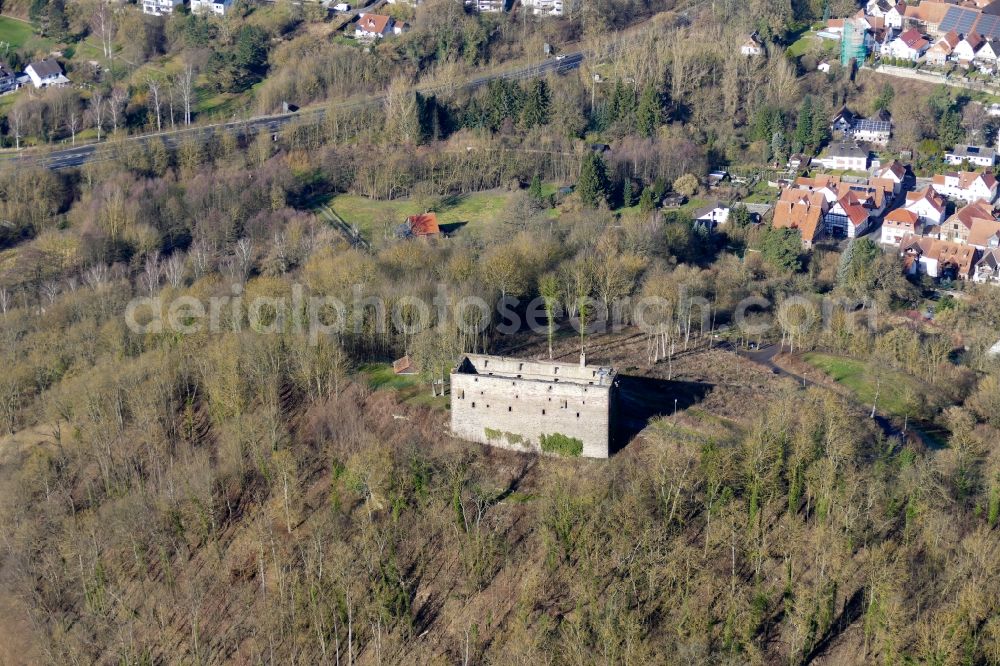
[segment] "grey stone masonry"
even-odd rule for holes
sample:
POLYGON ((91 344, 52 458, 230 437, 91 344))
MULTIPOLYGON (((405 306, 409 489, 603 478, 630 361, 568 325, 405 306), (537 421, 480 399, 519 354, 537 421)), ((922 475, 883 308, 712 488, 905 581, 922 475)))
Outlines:
POLYGON ((612 368, 587 366, 582 356, 580 365, 526 360, 484 355, 466 355, 451 372, 451 426, 453 434, 466 440, 523 451, 541 450, 541 436, 559 435, 580 440, 583 446, 582 456, 607 459, 613 424, 616 370, 612 368))

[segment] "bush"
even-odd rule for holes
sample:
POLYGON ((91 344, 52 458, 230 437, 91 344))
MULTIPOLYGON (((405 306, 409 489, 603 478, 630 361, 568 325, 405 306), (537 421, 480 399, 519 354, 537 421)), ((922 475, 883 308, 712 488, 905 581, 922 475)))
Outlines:
POLYGON ((577 457, 582 454, 583 446, 583 442, 579 439, 557 433, 550 435, 543 434, 540 438, 542 451, 550 453, 556 453, 560 455, 577 457))

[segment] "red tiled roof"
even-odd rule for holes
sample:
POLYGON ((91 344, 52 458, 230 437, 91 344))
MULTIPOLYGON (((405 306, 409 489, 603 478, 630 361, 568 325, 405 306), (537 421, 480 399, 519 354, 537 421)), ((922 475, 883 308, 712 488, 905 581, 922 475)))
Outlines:
POLYGON ((390 20, 390 16, 374 14, 361 14, 357 22, 357 28, 365 32, 381 34, 385 32, 390 20))
POLYGON ((440 229, 435 212, 430 212, 420 215, 411 216, 407 218, 410 232, 413 236, 425 236, 436 235, 440 233, 440 229))
POLYGON ((891 223, 890 226, 905 226, 912 227, 916 225, 919 220, 919 215, 903 208, 897 208, 886 215, 884 219, 885 223, 891 223))
POLYGON ((943 212, 945 207, 945 202, 943 197, 934 190, 933 186, 929 185, 923 190, 918 192, 908 192, 906 196, 907 205, 914 204, 922 200, 926 199, 931 206, 939 213, 943 212))

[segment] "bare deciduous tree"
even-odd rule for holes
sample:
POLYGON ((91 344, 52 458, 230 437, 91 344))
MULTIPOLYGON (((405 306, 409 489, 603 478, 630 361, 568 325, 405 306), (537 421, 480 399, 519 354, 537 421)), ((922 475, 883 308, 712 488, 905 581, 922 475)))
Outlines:
POLYGON ((160 97, 161 89, 161 83, 156 79, 152 77, 148 77, 146 81, 147 87, 149 91, 149 99, 156 121, 157 132, 162 131, 162 124, 161 101, 160 97))
POLYGON ((112 91, 108 104, 108 110, 111 116, 113 128, 113 132, 117 133, 120 124, 124 119, 124 106, 128 96, 127 91, 121 88, 116 87, 112 91))
POLYGON ((175 81, 183 104, 184 122, 185 125, 190 125, 191 121, 191 114, 194 92, 194 84, 196 77, 196 72, 193 64, 187 62, 175 81))
POLYGON ((79 112, 75 107, 68 109, 66 120, 66 125, 71 135, 71 145, 75 146, 75 135, 79 128, 81 119, 79 112))
POLYGON ((15 147, 18 151, 20 147, 19 142, 24 121, 23 111, 19 108, 15 107, 8 116, 8 120, 10 127, 10 131, 13 135, 15 139, 15 147))
POLYGON ((159 286, 162 270, 159 252, 151 252, 146 258, 143 273, 141 277, 142 282, 149 292, 151 297, 159 286))
POLYGON ((99 142, 102 136, 105 106, 105 99, 103 93, 99 90, 94 90, 91 95, 90 102, 90 115, 97 132, 97 138, 99 142))
POLYGON ((179 252, 175 252, 164 264, 164 275, 168 283, 172 288, 178 288, 183 281, 185 270, 185 258, 183 254, 179 252))
POLYGON ((110 271, 107 265, 103 264, 94 264, 85 270, 83 274, 83 280, 85 284, 95 290, 107 283, 110 277, 110 271))

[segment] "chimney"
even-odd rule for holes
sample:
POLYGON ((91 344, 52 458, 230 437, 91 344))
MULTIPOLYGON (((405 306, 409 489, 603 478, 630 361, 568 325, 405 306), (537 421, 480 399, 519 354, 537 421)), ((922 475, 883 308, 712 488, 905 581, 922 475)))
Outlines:
POLYGON ((586 365, 586 353, 582 351, 581 350, 580 359, 580 367, 585 369, 586 365))

